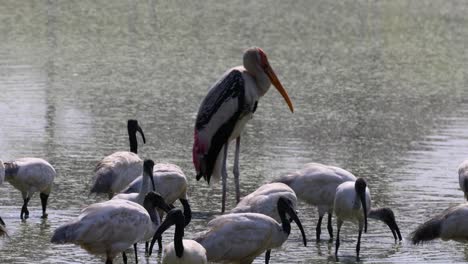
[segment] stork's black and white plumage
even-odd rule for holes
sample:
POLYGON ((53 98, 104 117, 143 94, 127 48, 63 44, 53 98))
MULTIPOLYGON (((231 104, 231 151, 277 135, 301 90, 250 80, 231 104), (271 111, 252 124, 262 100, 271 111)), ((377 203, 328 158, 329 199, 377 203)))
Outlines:
POLYGON ((216 181, 222 177, 223 194, 222 199, 222 212, 225 212, 226 186, 227 173, 226 168, 226 156, 229 142, 236 138, 236 146, 234 166, 234 174, 236 186, 236 201, 240 201, 239 176, 239 157, 240 135, 248 120, 250 120, 257 107, 258 101, 268 90, 272 83, 284 98, 290 109, 293 113, 293 106, 289 97, 270 65, 266 55, 262 49, 254 47, 246 50, 243 57, 243 65, 228 70, 211 88, 202 102, 197 115, 194 133, 193 161, 197 174, 197 180, 203 177, 209 184, 213 176, 216 181))
POLYGON ((136 133, 140 132, 144 143, 146 143, 145 137, 143 131, 139 125, 137 120, 128 120, 127 126, 130 144, 130 152, 126 151, 119 151, 103 158, 97 165, 95 169, 95 176, 94 183, 91 189, 91 193, 101 193, 108 194, 110 200, 115 193, 118 193, 123 190, 126 186, 143 173, 143 161, 137 154, 138 145, 137 140, 136 133))
POLYGON ((20 219, 27 219, 29 216, 29 212, 27 206, 32 196, 36 192, 40 192, 40 196, 42 208, 42 219, 47 217, 46 211, 47 203, 54 179, 56 176, 56 172, 52 165, 43 159, 37 158, 22 158, 11 161, 5 162, 0 161, 0 172, 1 170, 0 178, 4 177, 9 183, 21 192, 23 199, 23 204, 20 215, 20 219))

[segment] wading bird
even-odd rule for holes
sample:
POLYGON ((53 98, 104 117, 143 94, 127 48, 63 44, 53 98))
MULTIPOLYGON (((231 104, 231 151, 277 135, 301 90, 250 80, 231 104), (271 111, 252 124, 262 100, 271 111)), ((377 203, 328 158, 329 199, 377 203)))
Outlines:
POLYGON ((465 198, 468 202, 468 159, 467 159, 460 164, 458 168, 459 180, 459 184, 461 189, 464 193, 465 198))
POLYGON ((46 210, 48 198, 51 191, 53 181, 56 175, 55 169, 45 160, 37 158, 22 158, 7 162, 2 162, 0 159, 0 171, 3 171, 2 175, 4 175, 6 181, 21 192, 23 199, 23 204, 20 215, 20 219, 27 219, 29 216, 29 212, 27 208, 28 203, 35 192, 40 192, 40 196, 42 208, 42 214, 41 218, 47 218, 46 210))
POLYGON ((144 199, 144 207, 136 203, 127 200, 119 199, 114 199, 99 203, 93 204, 85 208, 77 218, 71 222, 63 225, 56 229, 50 241, 57 244, 72 243, 80 246, 91 254, 106 256, 106 264, 111 264, 116 255, 122 252, 124 263, 127 263, 127 258, 124 251, 134 245, 138 242, 143 241, 154 234, 158 226, 159 218, 155 209, 156 207, 165 208, 169 211, 169 207, 164 201, 162 197, 154 192, 149 192, 144 199))
POLYGON ((183 239, 185 222, 184 215, 180 209, 175 208, 168 212, 167 217, 157 229, 150 247, 150 253, 151 251, 156 239, 161 237, 162 233, 170 227, 170 226, 175 225, 174 241, 166 245, 165 244, 162 260, 163 264, 207 264, 206 249, 196 241, 183 239))
MULTIPOLYGON (((282 222, 277 208, 278 200, 282 197, 287 200, 293 210, 296 210, 297 198, 294 192, 290 187, 285 184, 281 183, 269 183, 261 186, 256 190, 243 198, 237 205, 237 206, 230 211, 230 213, 258 213, 267 215, 274 219, 278 222, 282 222)), ((265 263, 269 263, 271 249, 268 249, 265 254, 265 263)))
MULTIPOLYGON (((184 211, 185 226, 189 224, 191 220, 191 208, 188 201, 188 183, 185 175, 179 166, 173 164, 159 163, 154 166, 153 173, 153 177, 155 184, 156 190, 164 199, 168 204, 172 205, 177 200, 181 201, 184 211)), ((142 178, 138 177, 123 191, 124 193, 133 192, 139 190, 141 187, 142 178)), ((161 218, 161 222, 164 215, 164 210, 158 210, 159 215, 161 218)), ((159 251, 162 249, 162 241, 159 237, 158 242, 159 251)))
POLYGON ((266 250, 279 247, 285 242, 289 235, 291 230, 291 225, 287 215, 295 221, 302 233, 304 246, 306 246, 306 238, 300 221, 288 200, 284 198, 279 198, 277 203, 278 213, 281 219, 281 223, 279 223, 272 218, 263 214, 253 213, 248 213, 228 214, 217 217, 208 223, 208 230, 204 232, 196 234, 194 240, 201 244, 207 251, 207 257, 208 261, 213 262, 243 263, 252 263, 255 258, 266 250))
POLYGON ((417 229, 411 233, 411 240, 413 244, 417 244, 422 243, 439 238, 443 240, 452 240, 460 242, 468 242, 468 225, 466 225, 468 218, 468 204, 464 203, 444 210, 443 212, 417 227, 417 229))
MULTIPOLYGON (((153 172, 154 162, 149 159, 145 160, 143 165, 144 169, 143 176, 143 182, 138 193, 121 193, 114 196, 111 200, 118 199, 122 199, 134 202, 139 204, 143 206, 143 204, 146 194, 151 191, 155 191, 155 187, 153 179, 153 172)), ((145 247, 145 253, 148 254, 148 241, 152 238, 151 234, 147 234, 150 236, 146 238, 145 247)), ((134 251, 136 262, 138 264, 138 258, 137 254, 136 245, 134 245, 134 251)), ((159 224, 160 220, 158 223, 159 224)))
POLYGON ((95 178, 94 183, 91 189, 91 193, 107 193, 110 200, 114 194, 121 191, 138 176, 142 175, 143 169, 143 161, 137 154, 138 145, 136 136, 137 130, 141 135, 145 144, 146 142, 143 131, 139 125, 137 120, 128 120, 127 126, 130 144, 130 152, 124 151, 116 152, 103 158, 97 165, 95 169, 95 178))
POLYGON ((365 180, 359 177, 355 182, 349 181, 342 183, 337 187, 334 202, 334 211, 337 218, 337 232, 335 254, 337 259, 340 242, 340 232, 344 221, 358 222, 358 239, 356 247, 356 257, 359 261, 360 246, 362 231, 367 232, 367 217, 380 220, 386 223, 389 227, 396 241, 398 235, 400 242, 402 239, 400 232, 395 220, 394 215, 392 210, 388 208, 371 209, 371 200, 370 193, 365 180))
POLYGON ((354 181, 357 179, 354 175, 347 171, 338 167, 315 163, 307 163, 300 170, 281 176, 273 182, 280 182, 285 184, 292 188, 299 199, 304 201, 309 204, 317 206, 319 215, 318 222, 316 228, 316 236, 317 242, 320 241, 322 219, 327 212, 328 214, 328 220, 327 229, 331 240, 333 236, 332 218, 333 212, 333 205, 335 197, 336 189, 341 183, 348 181, 354 181))
POLYGON ((239 169, 240 135, 246 124, 252 117, 257 107, 258 101, 269 89, 272 83, 284 98, 290 109, 293 113, 293 105, 288 95, 270 65, 264 51, 256 47, 245 50, 243 57, 243 65, 228 70, 210 89, 207 95, 203 100, 197 114, 194 132, 193 161, 198 180, 203 177, 209 184, 212 177, 218 181, 222 175, 222 213, 225 209, 227 172, 226 163, 229 142, 236 138, 236 145, 234 165, 234 174, 236 194, 236 202, 240 201, 239 169))

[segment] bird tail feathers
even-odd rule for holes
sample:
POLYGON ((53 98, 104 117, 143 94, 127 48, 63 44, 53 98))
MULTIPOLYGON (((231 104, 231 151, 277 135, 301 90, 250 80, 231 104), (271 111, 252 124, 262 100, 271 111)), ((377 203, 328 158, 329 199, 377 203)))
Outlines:
POLYGON ((420 225, 416 230, 411 233, 411 240, 413 244, 417 244, 426 242, 440 237, 441 225, 441 219, 437 218, 434 218, 420 225))

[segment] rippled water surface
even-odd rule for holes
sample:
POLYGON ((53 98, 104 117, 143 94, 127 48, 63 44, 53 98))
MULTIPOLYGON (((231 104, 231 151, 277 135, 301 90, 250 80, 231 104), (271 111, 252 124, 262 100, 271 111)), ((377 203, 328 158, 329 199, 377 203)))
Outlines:
MULTIPOLYGON (((118 150, 127 150, 126 119, 138 118, 148 139, 147 144, 140 147, 140 156, 181 166, 189 180, 194 219, 186 231, 186 237, 204 229, 208 220, 220 211, 220 187, 212 189, 203 182, 196 182, 191 158, 192 130, 197 109, 209 86, 228 68, 240 64, 243 49, 254 45, 262 47, 292 99, 296 112, 292 115, 274 88, 262 98, 254 118, 244 131, 241 148, 241 192, 245 196, 263 183, 312 161, 340 166, 368 180, 374 205, 393 207, 405 240, 396 245, 385 225, 371 221, 368 234, 363 235, 360 261, 368 263, 452 263, 468 261, 468 247, 460 243, 439 241, 421 246, 412 246, 407 239, 408 235, 420 223, 449 206, 464 202, 463 194, 458 187, 457 165, 468 156, 468 55, 466 51, 468 40, 468 3, 464 1, 232 1, 96 1, 28 1, 2 0, 0 4, 0 158, 4 160, 30 156, 46 158, 59 172, 50 198, 49 218, 42 221, 38 194, 30 202, 31 217, 26 222, 20 222, 21 194, 7 183, 0 187, 0 214, 7 224, 11 238, 0 240, 0 263, 102 263, 100 259, 73 245, 53 245, 48 242, 54 229, 77 215, 82 208, 104 198, 88 196, 94 165, 104 156, 118 150)), ((281 248, 272 252, 272 263, 319 263, 334 262, 334 244, 326 242, 315 243, 316 209, 301 202, 299 210, 309 241, 308 248, 301 247, 299 233, 294 227, 290 238, 281 248)), ((356 227, 348 223, 344 226, 340 262, 355 262, 356 227)), ((159 263, 160 255, 145 259, 140 245, 140 263, 159 263)), ((228 209, 236 205, 231 183, 228 195, 228 209)), ((263 257, 259 257, 254 263, 263 263, 263 257)))

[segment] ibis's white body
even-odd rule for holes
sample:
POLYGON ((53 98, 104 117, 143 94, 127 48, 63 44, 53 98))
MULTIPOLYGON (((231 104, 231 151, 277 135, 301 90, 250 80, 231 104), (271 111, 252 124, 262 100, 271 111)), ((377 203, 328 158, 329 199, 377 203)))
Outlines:
POLYGON ((16 167, 14 173, 5 173, 5 166, 3 166, 3 174, 8 182, 22 193, 23 199, 30 197, 36 192, 40 192, 48 195, 51 191, 53 181, 56 176, 56 170, 46 161, 39 158, 22 158, 12 161, 12 165, 16 167))
POLYGON ((143 160, 136 154, 132 152, 124 151, 120 151, 112 154, 103 158, 98 164, 96 168, 96 181, 110 181, 105 185, 110 185, 110 189, 112 193, 118 193, 122 191, 126 186, 143 173, 143 160))
MULTIPOLYGON (((173 204, 176 200, 181 199, 188 200, 188 182, 185 175, 179 166, 173 164, 159 163, 154 165, 153 172, 153 177, 155 185, 156 192, 160 194, 168 204, 173 204)), ((142 176, 138 177, 132 182, 129 185, 123 192, 129 192, 139 190, 143 181, 142 176)), ((149 184, 146 188, 149 193, 151 187, 149 184)))
POLYGON ((175 251, 174 242, 169 243, 164 246, 162 261, 163 264, 207 264, 206 249, 197 242, 193 240, 189 240, 183 239, 184 252, 181 258, 177 257, 175 251))
POLYGON ((239 213, 237 214, 229 214, 220 216, 209 222, 207 231, 197 234, 194 240, 201 244, 206 249, 208 261, 212 262, 235 263, 252 263, 255 258, 266 250, 279 247, 285 242, 289 235, 282 231, 282 226, 272 218, 263 214, 253 213, 239 213))
POLYGON ((105 202, 93 204, 85 208, 75 220, 67 224, 60 226, 54 233, 52 240, 55 243, 72 243, 80 246, 91 254, 102 255, 106 255, 111 259, 121 252, 129 248, 134 244, 144 240, 154 234, 155 230, 155 226, 145 208, 136 203, 121 199, 114 199, 105 202))
POLYGON ((332 214, 336 190, 337 187, 344 182, 349 181, 355 182, 356 178, 354 175, 347 171, 338 167, 315 163, 306 163, 303 168, 295 172, 282 176, 274 181, 284 183, 293 189, 298 198, 310 204, 318 207, 319 215, 322 216, 326 213, 332 214))
POLYGON ((285 184, 281 183, 269 183, 261 186, 256 190, 243 198, 237 205, 236 207, 231 210, 231 213, 247 213, 247 212, 264 214, 271 217, 277 221, 277 222, 281 222, 277 207, 278 199, 281 197, 287 198, 288 200, 292 202, 292 208, 295 209, 297 205, 297 198, 294 192, 290 187, 285 184))
MULTIPOLYGON (((341 184, 337 187, 336 192, 334 203, 334 211, 338 222, 350 221, 358 224, 361 229, 364 225, 364 215, 362 206, 359 198, 356 192, 355 187, 355 181, 349 181, 341 184)), ((367 210, 366 215, 370 212, 371 204, 371 199, 369 190, 366 186, 366 204, 367 210)))

